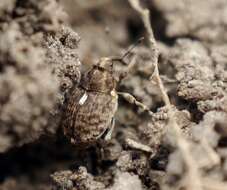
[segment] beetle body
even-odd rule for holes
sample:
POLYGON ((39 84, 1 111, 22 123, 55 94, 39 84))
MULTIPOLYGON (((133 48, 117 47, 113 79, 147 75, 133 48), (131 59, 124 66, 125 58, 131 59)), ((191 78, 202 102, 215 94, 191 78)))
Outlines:
POLYGON ((65 112, 65 116, 63 120, 63 126, 65 135, 69 137, 74 144, 92 144, 112 127, 113 123, 112 123, 114 115, 117 109, 118 103, 118 96, 115 89, 117 82, 113 75, 112 63, 111 59, 107 58, 102 58, 101 61, 85 74, 83 75, 79 86, 74 88, 71 93, 68 100, 65 112))

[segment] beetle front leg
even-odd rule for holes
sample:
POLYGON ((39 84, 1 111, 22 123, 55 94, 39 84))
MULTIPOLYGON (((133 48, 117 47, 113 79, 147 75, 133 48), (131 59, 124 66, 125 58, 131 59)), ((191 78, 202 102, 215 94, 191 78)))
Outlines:
POLYGON ((112 118, 111 123, 111 125, 105 137, 103 138, 106 140, 110 140, 115 126, 115 118, 112 118))
POLYGON ((101 138, 107 141, 110 140, 115 126, 115 118, 112 118, 110 124, 110 126, 99 135, 95 138, 97 139, 101 138))
POLYGON ((150 115, 153 116, 154 113, 151 111, 150 110, 146 105, 136 100, 136 98, 130 94, 125 92, 118 92, 117 91, 118 95, 122 96, 125 100, 131 104, 133 104, 137 106, 142 109, 142 110, 146 112, 150 115))

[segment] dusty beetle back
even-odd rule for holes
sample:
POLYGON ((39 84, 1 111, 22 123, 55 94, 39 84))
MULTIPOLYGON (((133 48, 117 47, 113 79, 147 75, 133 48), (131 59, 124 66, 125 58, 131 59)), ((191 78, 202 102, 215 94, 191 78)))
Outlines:
POLYGON ((87 73, 83 75, 79 86, 72 90, 72 93, 69 98, 67 104, 65 112, 65 116, 63 120, 63 126, 65 135, 71 139, 72 143, 79 144, 90 144, 94 142, 103 135, 109 130, 113 127, 113 118, 115 113, 117 109, 118 102, 118 98, 117 94, 115 90, 116 85, 116 81, 113 75, 113 66, 112 59, 108 58, 102 58, 98 64, 93 66, 87 73))

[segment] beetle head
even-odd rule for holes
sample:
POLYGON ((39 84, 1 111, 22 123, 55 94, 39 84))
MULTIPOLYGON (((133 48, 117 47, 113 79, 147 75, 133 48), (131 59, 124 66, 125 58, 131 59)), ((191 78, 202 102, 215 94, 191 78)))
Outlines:
POLYGON ((115 89, 117 81, 116 80, 113 74, 113 62, 111 58, 105 57, 103 58, 101 58, 99 62, 92 67, 82 78, 82 80, 81 85, 88 91, 101 92, 106 93, 110 92, 114 89, 115 89))
POLYGON ((132 51, 144 38, 140 38, 137 42, 126 51, 122 56, 118 57, 104 57, 100 59, 98 63, 93 66, 82 78, 81 82, 81 86, 87 90, 88 91, 101 92, 106 93, 110 92, 116 88, 116 84, 123 78, 126 76, 125 72, 123 73, 117 74, 114 70, 114 62, 120 62, 126 65, 128 65, 128 64, 124 62, 124 58, 128 56, 132 51))

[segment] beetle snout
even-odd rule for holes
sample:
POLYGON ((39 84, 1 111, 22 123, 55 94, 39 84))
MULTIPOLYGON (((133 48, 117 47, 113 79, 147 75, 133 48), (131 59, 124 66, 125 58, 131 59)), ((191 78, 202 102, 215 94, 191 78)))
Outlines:
POLYGON ((106 70, 112 71, 113 67, 113 63, 112 59, 107 57, 103 57, 103 59, 102 57, 97 65, 102 68, 106 70))

